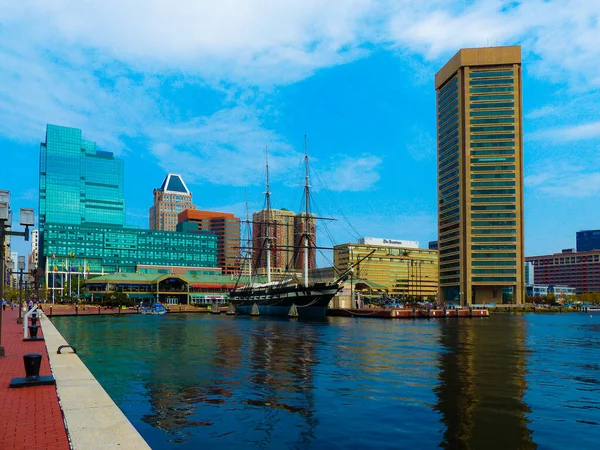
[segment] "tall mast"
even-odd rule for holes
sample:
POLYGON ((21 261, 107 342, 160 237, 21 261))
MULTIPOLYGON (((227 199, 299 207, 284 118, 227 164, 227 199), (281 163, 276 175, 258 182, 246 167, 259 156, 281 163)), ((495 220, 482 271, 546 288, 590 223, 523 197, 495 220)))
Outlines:
POLYGON ((252 247, 251 235, 249 215, 247 194, 247 190, 245 190, 245 205, 246 227, 247 238, 248 256, 247 258, 248 262, 248 273, 249 277, 248 284, 251 285, 252 283, 252 260, 253 256, 252 247))
POLYGON ((265 222, 265 239, 267 263, 267 282, 270 283, 271 281, 271 258, 270 235, 271 206, 270 196, 269 177, 268 150, 267 146, 265 147, 266 163, 266 190, 265 194, 266 200, 267 220, 265 222))
POLYGON ((304 247, 303 251, 304 261, 304 283, 306 288, 308 285, 308 281, 309 239, 309 203, 310 199, 309 182, 308 150, 307 149, 307 138, 305 134, 304 138, 305 150, 305 212, 304 235, 304 247))

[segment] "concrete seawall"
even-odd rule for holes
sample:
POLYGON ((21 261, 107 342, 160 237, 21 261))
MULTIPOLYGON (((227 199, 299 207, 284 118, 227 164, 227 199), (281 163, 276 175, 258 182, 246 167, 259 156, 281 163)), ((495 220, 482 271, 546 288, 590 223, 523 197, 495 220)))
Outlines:
POLYGON ((102 387, 77 355, 69 348, 63 349, 61 354, 56 354, 59 346, 68 344, 49 319, 43 315, 41 321, 52 372, 56 380, 56 388, 73 450, 118 448, 123 449, 151 449, 145 441, 102 387))

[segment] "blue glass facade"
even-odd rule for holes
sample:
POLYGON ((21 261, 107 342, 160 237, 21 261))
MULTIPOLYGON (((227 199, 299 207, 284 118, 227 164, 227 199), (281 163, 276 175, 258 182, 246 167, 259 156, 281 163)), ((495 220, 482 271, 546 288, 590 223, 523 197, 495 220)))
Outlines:
POLYGON ((134 228, 85 225, 47 224, 44 233, 43 254, 56 256, 49 261, 52 266, 49 270, 62 271, 98 273, 126 272, 135 273, 138 265, 198 267, 217 267, 217 237, 214 233, 199 231, 192 233, 185 233, 151 230, 145 230, 134 228))
POLYGON ((78 129, 48 124, 46 132, 46 141, 40 145, 40 200, 39 211, 40 229, 47 223, 76 224, 105 224, 125 226, 125 205, 123 189, 123 161, 114 157, 110 152, 96 150, 96 143, 82 140, 82 132, 78 129))

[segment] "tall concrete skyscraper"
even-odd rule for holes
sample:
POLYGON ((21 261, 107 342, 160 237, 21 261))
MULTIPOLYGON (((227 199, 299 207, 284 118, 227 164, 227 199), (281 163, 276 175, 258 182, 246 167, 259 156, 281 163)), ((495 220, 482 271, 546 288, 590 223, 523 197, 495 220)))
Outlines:
POLYGON ((153 230, 175 231, 178 221, 178 214, 187 209, 197 209, 192 202, 192 195, 185 183, 180 175, 169 173, 165 178, 160 188, 154 190, 154 203, 149 212, 149 228, 153 230))
POLYGON ((440 301, 458 301, 464 305, 494 302, 523 303, 524 296, 523 187, 521 47, 517 46, 461 49, 434 77, 437 101, 438 217, 440 301))

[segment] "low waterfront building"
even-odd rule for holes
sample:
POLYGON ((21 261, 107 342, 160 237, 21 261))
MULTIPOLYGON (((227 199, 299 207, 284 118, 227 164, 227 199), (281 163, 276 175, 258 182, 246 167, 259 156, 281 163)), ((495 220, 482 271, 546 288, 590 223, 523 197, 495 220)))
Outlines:
POLYGON ((534 267, 534 284, 567 286, 575 288, 577 294, 600 292, 600 250, 596 250, 587 252, 574 252, 570 249, 564 252, 549 255, 533 256, 527 257, 526 261, 530 262, 534 267))
POLYGON ((402 299, 413 298, 436 300, 438 288, 438 252, 434 250, 403 246, 393 243, 402 241, 387 239, 381 239, 373 242, 379 242, 379 246, 362 243, 350 243, 334 246, 334 265, 339 275, 361 261, 353 270, 352 278, 361 280, 364 284, 355 283, 352 287, 369 297, 378 297, 385 295, 402 299))
POLYGON ((86 281, 85 285, 90 301, 101 301, 105 295, 117 292, 123 293, 136 302, 152 302, 156 301, 170 305, 185 304, 211 304, 215 302, 224 303, 228 297, 229 292, 238 284, 247 282, 249 280, 230 276, 195 274, 130 273, 129 273, 116 273, 95 277, 86 281))
POLYGON ((557 299, 564 299, 575 295, 576 291, 574 287, 555 285, 542 285, 534 284, 526 286, 526 291, 528 296, 537 297, 545 296, 553 294, 557 299))

